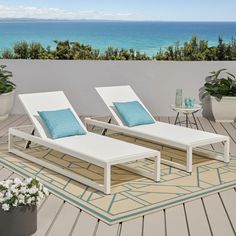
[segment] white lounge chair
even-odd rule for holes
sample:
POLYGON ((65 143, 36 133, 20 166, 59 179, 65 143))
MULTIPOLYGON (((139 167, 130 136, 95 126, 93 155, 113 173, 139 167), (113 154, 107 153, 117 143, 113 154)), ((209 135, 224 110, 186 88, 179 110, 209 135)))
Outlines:
POLYGON ((186 150, 186 155, 187 159, 186 161, 186 165, 179 164, 172 161, 161 159, 161 162, 168 165, 185 170, 188 172, 192 172, 192 157, 193 149, 202 155, 222 161, 226 162, 230 162, 229 151, 229 137, 225 136, 202 131, 192 129, 169 124, 157 121, 153 124, 134 126, 136 127, 129 127, 125 126, 117 113, 115 108, 112 102, 124 102, 137 101, 142 104, 151 117, 154 118, 141 101, 130 86, 116 86, 112 87, 100 87, 96 89, 110 111, 114 119, 118 125, 116 125, 100 121, 90 118, 86 118, 85 121, 86 124, 94 125, 100 127, 104 129, 108 129, 122 133, 131 136, 145 140, 165 145, 184 150, 186 150), (224 152, 223 156, 216 153, 209 152, 202 149, 197 148, 210 144, 218 143, 219 142, 223 142, 224 146, 224 152))
POLYGON ((85 135, 79 135, 61 138, 59 139, 51 139, 47 131, 44 127, 43 123, 38 114, 38 111, 48 111, 69 108, 85 131, 86 129, 62 91, 57 92, 39 93, 18 95, 21 101, 32 122, 38 136, 25 132, 30 126, 25 126, 9 129, 9 152, 13 153, 21 157, 62 174, 70 178, 96 189, 102 191, 106 194, 110 194, 111 182, 111 166, 119 164, 123 164, 130 161, 135 161, 140 159, 154 157, 155 159, 155 165, 153 173, 143 171, 135 169, 122 165, 118 165, 119 167, 152 179, 156 181, 160 181, 160 153, 151 149, 145 148, 135 145, 129 144, 125 142, 106 137, 89 132, 85 135), (80 176, 76 173, 60 167, 54 164, 32 156, 28 154, 14 145, 14 137, 19 137, 23 139, 61 152, 104 168, 104 185, 96 183, 90 179, 80 176))

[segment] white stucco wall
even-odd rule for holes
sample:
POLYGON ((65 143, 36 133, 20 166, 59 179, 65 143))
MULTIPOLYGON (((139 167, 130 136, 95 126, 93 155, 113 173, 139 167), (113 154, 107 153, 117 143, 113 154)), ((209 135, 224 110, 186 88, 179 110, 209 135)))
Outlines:
MULTIPOLYGON (((184 96, 198 99, 199 88, 204 84, 204 80, 210 71, 226 68, 232 73, 236 74, 236 62, 179 62, 141 61, 64 61, 30 60, 0 60, 0 64, 6 64, 9 70, 13 71, 14 77, 14 81, 17 85, 17 93, 29 93, 47 91, 63 90, 66 94, 77 111, 82 115, 103 115, 110 114, 94 89, 97 86, 131 85, 146 105, 154 115, 174 115, 170 108, 170 104, 174 103, 176 88, 182 88, 184 92, 184 96)), ((23 113, 23 109, 17 98, 12 113, 23 113)))

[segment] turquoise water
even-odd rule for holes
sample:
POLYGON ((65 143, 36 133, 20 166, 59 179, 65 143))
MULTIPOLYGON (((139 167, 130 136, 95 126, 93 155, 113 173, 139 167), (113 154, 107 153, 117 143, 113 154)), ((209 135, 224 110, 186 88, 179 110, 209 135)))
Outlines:
POLYGON ((0 22, 0 49, 12 47, 15 42, 25 40, 29 42, 39 42, 46 46, 50 45, 52 48, 56 45, 52 42, 55 40, 64 40, 79 41, 90 45, 103 51, 109 46, 121 48, 133 48, 142 52, 145 52, 149 55, 153 55, 161 48, 163 49, 167 46, 177 41, 183 42, 190 39, 194 35, 207 40, 211 46, 217 44, 218 36, 223 36, 226 41, 230 41, 232 37, 236 37, 236 22, 230 22, 226 23, 220 22, 184 22, 102 22, 16 22, 6 23, 0 22))

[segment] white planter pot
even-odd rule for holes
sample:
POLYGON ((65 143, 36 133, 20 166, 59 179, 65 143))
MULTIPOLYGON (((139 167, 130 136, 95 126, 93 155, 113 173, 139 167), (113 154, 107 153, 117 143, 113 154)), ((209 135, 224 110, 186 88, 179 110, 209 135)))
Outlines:
POLYGON ((14 101, 14 97, 15 91, 13 90, 12 92, 3 94, 0 95, 0 121, 6 119, 10 113, 13 107, 14 101))
POLYGON ((219 101, 214 97, 211 96, 211 100, 210 98, 211 103, 212 111, 214 118, 216 122, 234 122, 234 121, 236 118, 236 97, 224 97, 219 101))

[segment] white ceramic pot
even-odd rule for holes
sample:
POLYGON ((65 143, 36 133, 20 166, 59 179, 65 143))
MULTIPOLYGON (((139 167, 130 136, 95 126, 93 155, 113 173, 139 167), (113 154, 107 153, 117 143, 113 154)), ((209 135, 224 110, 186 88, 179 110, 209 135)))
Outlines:
POLYGON ((218 100, 214 97, 212 95, 210 100, 211 102, 212 111, 214 118, 216 122, 234 122, 236 118, 236 97, 223 97, 220 101, 216 101, 218 100))
POLYGON ((13 107, 14 102, 14 98, 15 92, 13 89, 13 91, 8 93, 2 94, 0 96, 0 121, 6 119, 9 115, 13 107))

